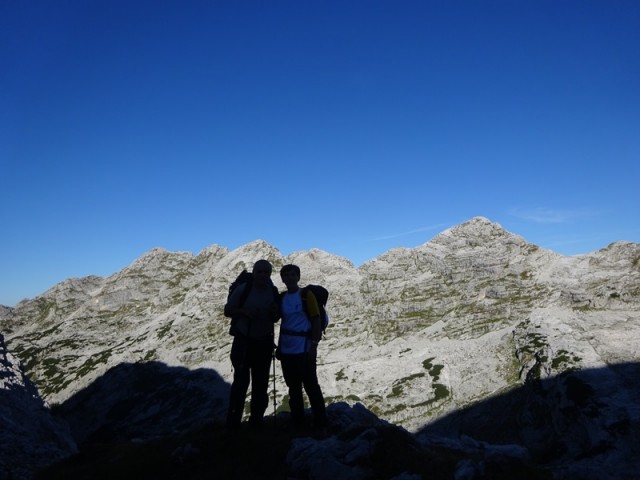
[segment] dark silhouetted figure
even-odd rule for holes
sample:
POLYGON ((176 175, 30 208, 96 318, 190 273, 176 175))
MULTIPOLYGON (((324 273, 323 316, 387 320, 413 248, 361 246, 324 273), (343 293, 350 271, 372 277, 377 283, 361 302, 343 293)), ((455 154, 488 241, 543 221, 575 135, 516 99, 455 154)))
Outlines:
POLYGON ((232 292, 224 309, 224 315, 232 319, 230 332, 234 337, 230 355, 233 368, 233 381, 230 392, 227 420, 227 427, 231 430, 239 429, 241 423, 248 387, 251 382, 250 426, 255 429, 262 427, 264 414, 268 405, 268 384, 274 344, 274 323, 279 319, 278 292, 271 280, 272 266, 267 260, 260 260, 254 263, 251 280, 239 285, 232 292))

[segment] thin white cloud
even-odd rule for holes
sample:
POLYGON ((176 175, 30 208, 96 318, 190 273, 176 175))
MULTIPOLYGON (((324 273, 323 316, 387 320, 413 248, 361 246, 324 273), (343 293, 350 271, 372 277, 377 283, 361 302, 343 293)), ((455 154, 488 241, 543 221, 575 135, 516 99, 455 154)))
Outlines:
POLYGON ((525 209, 512 208, 509 212, 509 214, 521 219, 538 223, 553 223, 558 224, 567 223, 580 218, 588 217, 597 215, 599 212, 584 209, 578 210, 564 210, 544 208, 540 207, 541 208, 525 209))
POLYGON ((401 237, 406 236, 417 233, 439 229, 444 227, 446 224, 437 224, 435 225, 427 226, 408 231, 400 233, 393 234, 376 237, 371 239, 371 241, 387 240, 401 237))

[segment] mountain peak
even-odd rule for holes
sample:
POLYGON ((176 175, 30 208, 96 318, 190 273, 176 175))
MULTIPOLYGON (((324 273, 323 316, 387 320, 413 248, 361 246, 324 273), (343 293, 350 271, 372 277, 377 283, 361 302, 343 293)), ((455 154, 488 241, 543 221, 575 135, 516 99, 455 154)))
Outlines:
POLYGON ((266 258, 274 254, 280 252, 277 248, 266 241, 261 239, 257 239, 243 245, 235 249, 234 252, 244 254, 250 253, 254 256, 260 257, 260 254, 266 258))
POLYGON ((256 239, 242 246, 241 248, 245 248, 244 247, 253 249, 260 248, 274 248, 270 243, 262 239, 256 239))
POLYGON ((508 233, 501 225, 488 219, 487 217, 477 216, 457 226, 453 227, 453 229, 459 232, 471 232, 475 233, 482 232, 491 232, 502 231, 508 233))
POLYGON ((448 243, 454 240, 474 241, 475 240, 480 241, 510 236, 517 237, 505 229, 499 224, 491 221, 484 217, 479 216, 458 225, 448 228, 432 239, 436 243, 448 243))

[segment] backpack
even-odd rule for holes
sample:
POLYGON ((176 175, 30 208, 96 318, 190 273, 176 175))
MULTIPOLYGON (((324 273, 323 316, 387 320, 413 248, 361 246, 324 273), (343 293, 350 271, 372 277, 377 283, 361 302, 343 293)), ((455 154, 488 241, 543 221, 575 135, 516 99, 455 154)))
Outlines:
POLYGON ((309 290, 313 293, 317 301, 320 312, 320 314, 322 325, 321 327, 323 335, 325 332, 329 322, 329 318, 325 308, 328 300, 329 293, 327 289, 319 285, 308 285, 305 287, 301 288, 301 297, 303 300, 303 307, 306 314, 307 310, 305 299, 306 297, 306 291, 309 290))
MULTIPOLYGON (((228 302, 233 292, 239 285, 246 284, 239 300, 238 306, 242 307, 246 301, 251 291, 253 279, 253 274, 245 269, 244 269, 231 284, 229 287, 227 298, 227 302, 228 302)), ((234 319, 232 317, 229 333, 230 335, 235 336, 237 332, 234 319)), ((271 287, 273 292, 274 298, 276 301, 280 298, 277 288, 271 281, 271 287)))
MULTIPOLYGON (((253 280, 253 274, 244 269, 238 276, 231 284, 228 291, 227 302, 228 302, 233 292, 239 285, 247 283, 251 283, 253 280)), ((248 296, 250 292, 251 288, 249 285, 248 289, 246 286, 240 299, 239 306, 242 307, 248 296)))

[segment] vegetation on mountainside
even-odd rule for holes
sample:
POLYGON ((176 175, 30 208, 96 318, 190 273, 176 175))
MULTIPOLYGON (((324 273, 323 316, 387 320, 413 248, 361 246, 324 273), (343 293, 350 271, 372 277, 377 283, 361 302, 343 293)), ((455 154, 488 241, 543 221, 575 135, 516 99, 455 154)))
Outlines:
POLYGON ((35 323, 42 323, 50 314, 52 310, 56 309, 57 305, 55 301, 49 300, 43 297, 38 297, 40 298, 35 299, 35 305, 37 309, 38 313, 35 319, 35 323))
POLYGON ((336 381, 345 380, 348 378, 344 372, 344 368, 343 368, 336 373, 336 381))
POLYGON ((171 328, 174 322, 173 323, 173 320, 160 327, 156 330, 156 336, 158 340, 161 340, 169 334, 171 330, 171 328))
POLYGON ((391 284, 393 278, 380 278, 380 284, 373 286, 371 278, 361 285, 361 292, 370 308, 366 313, 367 317, 373 319, 371 331, 379 343, 386 343, 394 339, 431 326, 442 320, 444 333, 453 338, 476 338, 495 330, 511 325, 515 319, 524 317, 533 309, 537 299, 549 294, 548 287, 531 282, 534 277, 530 271, 524 270, 518 273, 511 272, 498 276, 489 268, 487 271, 479 271, 469 282, 465 290, 461 290, 460 283, 449 279, 446 274, 436 274, 435 278, 430 278, 428 284, 417 284, 405 283, 397 293, 383 286, 387 283, 391 284))
POLYGON ((411 384, 413 380, 424 377, 425 373, 420 372, 420 373, 413 374, 406 377, 404 377, 393 382, 391 392, 387 397, 387 399, 401 396, 404 390, 404 388, 411 384))
POLYGON ((551 364, 552 369, 560 372, 569 371, 575 370, 579 364, 582 358, 563 349, 562 349, 557 352, 557 356, 552 359, 551 364))
POLYGON ((430 357, 422 362, 422 364, 432 378, 433 398, 432 398, 413 407, 435 404, 447 398, 450 394, 449 389, 443 384, 439 382, 441 373, 445 366, 441 364, 433 364, 434 357, 430 357))
POLYGON ((432 378, 435 383, 439 380, 441 371, 444 369, 444 365, 438 364, 434 365, 432 360, 435 360, 435 357, 426 358, 422 363, 423 368, 427 370, 429 374, 432 378))

